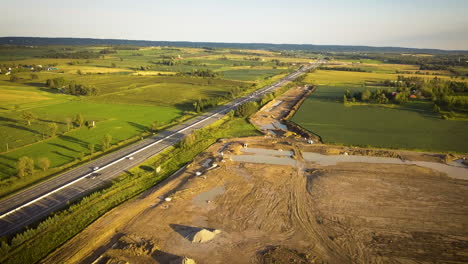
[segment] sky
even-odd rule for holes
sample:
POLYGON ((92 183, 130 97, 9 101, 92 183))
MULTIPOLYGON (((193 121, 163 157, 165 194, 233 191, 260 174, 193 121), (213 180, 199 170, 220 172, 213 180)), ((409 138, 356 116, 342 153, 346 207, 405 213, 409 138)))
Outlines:
POLYGON ((0 0, 0 36, 63 37, 105 38, 168 41, 238 42, 245 43, 271 43, 347 45, 394 46, 420 48, 459 49, 468 50, 468 0, 298 0, 155 0, 0 0))

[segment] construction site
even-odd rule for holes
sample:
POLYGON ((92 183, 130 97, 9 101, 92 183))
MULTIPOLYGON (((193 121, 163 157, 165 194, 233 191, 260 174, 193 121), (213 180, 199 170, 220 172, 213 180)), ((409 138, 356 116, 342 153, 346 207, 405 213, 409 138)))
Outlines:
POLYGON ((43 263, 291 263, 468 263, 468 250, 467 169, 462 156, 452 156, 433 153, 326 145, 320 142, 320 137, 294 127, 287 120, 305 97, 313 91, 313 87, 300 87, 291 89, 268 104, 249 120, 264 132, 263 136, 244 138, 222 139, 210 147, 181 170, 142 195, 110 211, 45 259, 43 263))

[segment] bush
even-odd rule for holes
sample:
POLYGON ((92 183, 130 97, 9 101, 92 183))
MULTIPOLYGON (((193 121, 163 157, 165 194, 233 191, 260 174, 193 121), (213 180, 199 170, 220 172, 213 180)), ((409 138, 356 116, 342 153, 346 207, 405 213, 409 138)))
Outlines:
POLYGON ((245 103, 238 107, 235 112, 235 116, 240 117, 247 117, 251 115, 257 111, 259 107, 257 102, 253 101, 252 101, 245 103))
POLYGON ((10 81, 13 82, 17 82, 21 79, 15 75, 11 75, 10 77, 10 81))

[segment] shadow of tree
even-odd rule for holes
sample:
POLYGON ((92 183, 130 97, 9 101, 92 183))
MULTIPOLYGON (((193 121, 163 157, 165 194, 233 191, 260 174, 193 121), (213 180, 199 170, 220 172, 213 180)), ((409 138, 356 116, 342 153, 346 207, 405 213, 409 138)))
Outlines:
POLYGON ((134 122, 128 121, 127 123, 132 126, 138 129, 138 132, 144 132, 148 131, 149 128, 145 126, 134 122))
POLYGON ((59 135, 58 137, 63 140, 66 141, 74 143, 80 145, 80 146, 85 148, 87 147, 89 143, 82 140, 78 139, 77 138, 66 135, 59 135))
POLYGON ((54 143, 48 143, 46 144, 54 146, 65 149, 66 150, 78 153, 79 151, 76 150, 66 146, 60 144, 54 143))
POLYGON ((39 135, 42 134, 38 131, 31 129, 27 127, 21 126, 14 124, 5 124, 5 126, 17 129, 22 130, 33 133, 33 134, 37 134, 39 135))
POLYGON ((39 119, 37 120, 42 122, 49 123, 54 123, 61 124, 63 125, 67 123, 59 121, 53 120, 39 119))
POLYGON ((5 168, 15 169, 15 167, 11 165, 6 163, 0 162, 0 166, 7 167, 5 168))
POLYGON ((3 159, 9 160, 12 161, 17 161, 17 159, 3 155, 0 155, 0 158, 3 159))
POLYGON ((18 120, 10 118, 5 117, 1 117, 0 115, 0 121, 3 122, 10 122, 14 123, 18 122, 18 120))
POLYGON ((66 155, 57 151, 53 151, 51 152, 57 155, 62 156, 69 159, 71 161, 72 161, 76 158, 68 155, 66 155))
POLYGON ((151 167, 146 165, 142 165, 140 166, 139 167, 139 168, 145 171, 150 172, 154 171, 154 168, 151 167))

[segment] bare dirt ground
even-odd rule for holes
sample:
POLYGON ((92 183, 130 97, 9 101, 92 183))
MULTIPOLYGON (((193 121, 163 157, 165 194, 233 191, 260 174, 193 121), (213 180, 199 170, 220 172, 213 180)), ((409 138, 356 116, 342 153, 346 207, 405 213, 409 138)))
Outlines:
MULTIPOLYGON (((468 263, 468 181, 452 178, 441 172, 414 165, 341 162, 327 166, 304 160, 302 153, 312 152, 330 155, 352 155, 390 157, 415 161, 446 162, 443 155, 402 151, 353 148, 306 143, 303 139, 292 136, 287 138, 259 137, 226 140, 216 143, 195 159, 182 171, 138 198, 113 209, 44 260, 43 263, 195 263, 293 263, 468 263), (257 158, 257 163, 234 160, 249 156, 257 158), (290 165, 275 165, 279 161, 288 161, 290 165)), ((279 107, 266 123, 271 122, 283 112, 279 107)))
POLYGON ((265 134, 273 136, 290 136, 292 133, 288 133, 286 126, 282 123, 282 119, 288 115, 290 111, 298 102, 302 98, 309 92, 312 87, 304 86, 306 87, 300 87, 292 88, 277 98, 273 100, 267 104, 250 118, 249 121, 265 133, 265 134))
POLYGON ((323 166, 305 162, 298 156, 292 157, 298 161, 299 166, 286 166, 237 162, 231 161, 228 156, 243 155, 239 150, 243 143, 249 142, 249 146, 264 149, 272 148, 296 151, 301 147, 288 142, 258 143, 257 139, 243 139, 214 144, 185 170, 165 186, 160 186, 144 197, 127 203, 115 209, 103 217, 46 259, 44 263, 151 263, 179 263, 184 256, 201 263, 284 263, 285 259, 293 259, 300 263, 466 263, 468 259, 468 233, 467 182, 450 178, 438 172, 416 166, 385 164, 341 163, 333 166, 323 166), (203 228, 222 231, 207 243, 192 243, 192 235, 203 228), (218 163, 217 169, 207 171, 202 165, 218 163), (225 163, 219 161, 219 150, 223 150, 225 163), (171 202, 163 201, 170 196, 171 202), (196 177, 197 171, 204 173, 196 177))

